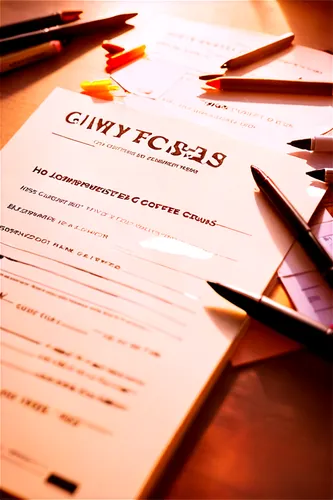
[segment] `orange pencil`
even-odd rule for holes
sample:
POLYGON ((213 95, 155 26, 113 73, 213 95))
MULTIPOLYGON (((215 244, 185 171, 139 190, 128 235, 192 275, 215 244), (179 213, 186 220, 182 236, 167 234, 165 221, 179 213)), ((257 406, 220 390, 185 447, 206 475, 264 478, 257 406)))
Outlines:
POLYGON ((143 56, 145 52, 146 46, 142 45, 133 49, 125 50, 124 51, 114 55, 107 60, 107 64, 106 71, 109 72, 122 66, 126 64, 131 61, 143 56))

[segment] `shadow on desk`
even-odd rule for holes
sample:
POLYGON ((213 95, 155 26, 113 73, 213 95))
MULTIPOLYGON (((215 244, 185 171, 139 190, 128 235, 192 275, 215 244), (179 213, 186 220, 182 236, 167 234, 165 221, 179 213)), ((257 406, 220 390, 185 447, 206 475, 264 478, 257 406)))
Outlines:
MULTIPOLYGON (((333 468, 332 439, 332 400, 333 378, 332 366, 304 350, 236 369, 229 366, 221 374, 209 396, 169 463, 149 499, 201 500, 331 500, 333 496, 332 473, 333 468)), ((0 491, 3 500, 15 498, 0 491)))
POLYGON ((333 498, 332 475, 333 466, 332 443, 332 366, 304 350, 241 368, 224 371, 184 439, 150 498, 161 499, 192 499, 247 500, 252 499, 273 500, 327 500, 333 498))
MULTIPOLYGON (((133 26, 126 24, 120 28, 112 30, 112 35, 109 30, 101 30, 98 35, 90 35, 76 38, 66 45, 60 55, 24 67, 4 74, 2 77, 2 98, 7 97, 19 91, 29 87, 33 83, 43 79, 75 60, 80 58, 85 53, 97 47, 100 47, 104 39, 119 36, 133 29, 133 26)), ((104 52, 101 50, 100 64, 102 70, 104 67, 104 52)))

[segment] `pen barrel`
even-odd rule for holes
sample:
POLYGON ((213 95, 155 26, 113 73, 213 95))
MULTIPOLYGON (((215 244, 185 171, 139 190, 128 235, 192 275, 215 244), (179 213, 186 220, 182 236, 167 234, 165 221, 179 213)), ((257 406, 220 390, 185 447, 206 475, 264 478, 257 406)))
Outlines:
POLYGON ((332 256, 329 255, 313 233, 312 233, 310 229, 306 233, 302 232, 297 235, 296 234, 297 240, 315 265, 324 277, 327 280, 331 287, 333 286, 333 261, 332 256))
POLYGON ((325 249, 311 231, 310 227, 275 184, 270 180, 264 180, 260 185, 260 189, 268 199, 276 211, 287 226, 321 273, 332 287, 333 285, 333 274, 332 270, 333 262, 332 256, 327 253, 325 249))
POLYGON ((333 168, 331 169, 326 170, 325 175, 325 182, 329 184, 333 184, 333 168))
POLYGON ((284 49, 289 47, 296 36, 292 33, 288 33, 279 39, 268 44, 266 46, 260 47, 252 51, 241 54, 233 59, 225 63, 228 69, 236 69, 243 66, 248 65, 278 52, 284 49))
POLYGON ((54 37, 53 33, 47 28, 37 31, 33 33, 23 33, 23 34, 0 40, 0 53, 3 54, 16 51, 23 50, 29 47, 44 43, 45 42, 51 41, 54 37))
POLYGON ((288 337, 304 345, 320 356, 330 361, 333 361, 333 331, 326 327, 320 323, 302 315, 295 311, 289 308, 279 304, 266 297, 262 297, 258 306, 253 308, 255 311, 248 311, 252 317, 262 322, 288 337))
POLYGON ((0 28, 0 38, 6 38, 22 34, 23 33, 31 32, 43 29, 50 26, 54 26, 62 23, 62 20, 60 14, 52 14, 47 16, 24 21, 19 22, 14 24, 6 25, 0 28))
POLYGON ((14 52, 0 56, 0 74, 8 72, 16 69, 53 56, 61 52, 62 46, 59 41, 46 42, 46 43, 31 47, 22 51, 14 52))
POLYGON ((324 152, 332 152, 333 150, 333 136, 317 136, 319 137, 314 137, 311 141, 311 148, 313 151, 324 152))
POLYGON ((220 84, 220 89, 226 91, 240 91, 259 92, 280 93, 284 93, 308 95, 323 95, 332 96, 333 90, 333 83, 329 82, 294 80, 281 80, 235 77, 223 77, 219 80, 220 84))
POLYGON ((98 19, 91 21, 80 21, 54 26, 30 33, 26 33, 8 38, 2 38, 0 41, 0 53, 4 54, 11 51, 15 51, 56 39, 62 40, 81 35, 87 35, 93 33, 97 34, 100 30, 113 29, 122 26, 128 20, 135 16, 136 12, 129 14, 120 14, 107 18, 98 19))

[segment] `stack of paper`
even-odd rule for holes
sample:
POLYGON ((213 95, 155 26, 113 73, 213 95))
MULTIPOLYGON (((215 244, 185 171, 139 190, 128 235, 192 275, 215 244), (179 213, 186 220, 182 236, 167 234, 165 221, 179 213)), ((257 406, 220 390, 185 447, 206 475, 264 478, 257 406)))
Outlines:
MULTIPOLYGON (((286 144, 296 138, 301 138, 323 133, 332 127, 332 97, 229 92, 219 92, 210 88, 203 90, 205 82, 199 80, 199 76, 205 74, 219 74, 225 72, 220 67, 225 61, 242 53, 260 47, 275 39, 273 35, 218 26, 172 18, 154 19, 155 30, 151 36, 151 42, 147 47, 147 57, 139 60, 113 73, 112 77, 126 89, 139 96, 151 98, 150 107, 155 108, 158 102, 164 113, 181 116, 193 122, 208 126, 227 135, 275 149, 282 149, 288 153, 295 150, 286 144)), ((263 77, 281 79, 298 79, 322 81, 331 81, 333 66, 333 56, 325 52, 298 45, 296 40, 290 48, 249 66, 227 72, 229 76, 263 77)))
POLYGON ((311 187, 303 162, 248 145, 177 119, 133 111, 129 105, 92 100, 88 97, 57 88, 2 150, 1 248, 2 434, 2 488, 24 498, 109 498, 134 498, 146 494, 235 345, 245 325, 246 315, 218 297, 207 284, 206 280, 220 281, 261 294, 292 244, 292 238, 256 189, 249 167, 253 163, 270 175, 307 221, 324 193, 324 189, 311 187))

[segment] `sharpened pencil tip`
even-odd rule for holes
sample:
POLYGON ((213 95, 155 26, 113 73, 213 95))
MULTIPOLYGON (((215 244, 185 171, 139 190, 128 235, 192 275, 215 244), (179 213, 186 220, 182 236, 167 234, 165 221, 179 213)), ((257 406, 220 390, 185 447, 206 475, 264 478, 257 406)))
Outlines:
POLYGON ((206 86, 207 85, 216 89, 220 89, 220 86, 219 79, 212 79, 214 80, 210 80, 206 82, 206 86))

